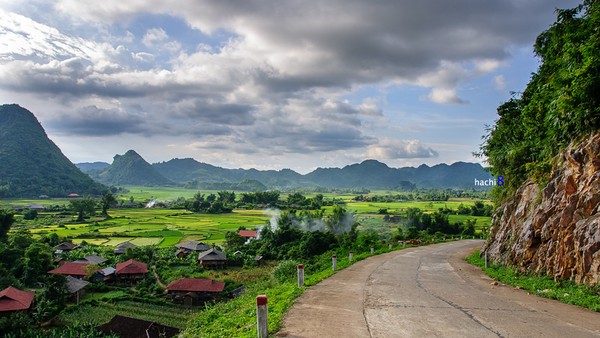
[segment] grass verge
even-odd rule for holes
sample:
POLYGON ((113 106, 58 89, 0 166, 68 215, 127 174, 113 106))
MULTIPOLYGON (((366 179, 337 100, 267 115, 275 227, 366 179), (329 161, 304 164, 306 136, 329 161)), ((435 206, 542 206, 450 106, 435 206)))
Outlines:
POLYGON ((558 300, 565 303, 572 304, 587 308, 594 311, 600 312, 600 286, 594 287, 590 287, 576 284, 570 281, 562 281, 558 282, 547 276, 543 276, 527 274, 521 274, 513 269, 495 264, 489 264, 489 268, 485 268, 484 258, 479 256, 481 251, 477 250, 467 257, 466 261, 481 268, 483 272, 492 278, 506 284, 523 289, 533 294, 543 297, 558 300))
MULTIPOLYGON (((285 314, 307 287, 314 285, 335 273, 331 266, 331 257, 334 252, 328 252, 310 260, 305 265, 306 278, 304 287, 298 289, 296 280, 281 283, 277 281, 270 275, 249 285, 243 295, 229 301, 208 305, 199 313, 194 315, 184 333, 183 337, 256 337, 256 296, 265 294, 268 298, 268 311, 269 333, 274 334, 282 328, 283 320, 285 314)), ((350 262, 348 252, 337 250, 337 271, 341 270, 356 262, 371 256, 371 253, 355 253, 352 262, 350 262)), ((388 248, 375 251, 374 255, 389 252, 388 248)), ((393 250, 400 249, 396 246, 393 250)))

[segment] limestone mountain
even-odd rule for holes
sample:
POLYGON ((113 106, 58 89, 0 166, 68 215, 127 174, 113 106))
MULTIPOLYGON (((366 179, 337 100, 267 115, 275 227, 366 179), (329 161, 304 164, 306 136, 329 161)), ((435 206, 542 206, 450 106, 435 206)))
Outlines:
POLYGON ((90 177, 79 170, 48 137, 44 129, 34 115, 26 109, 16 104, 6 104, 0 106, 0 197, 36 197, 40 195, 47 195, 53 197, 63 197, 71 193, 76 193, 80 195, 99 195, 107 188, 94 181, 90 177))
POLYGON ((129 150, 123 155, 115 155, 113 159, 113 163, 98 175, 97 178, 100 182, 110 185, 131 185, 154 186, 164 186, 173 185, 174 183, 162 175, 137 153, 133 150, 129 150))
POLYGON ((175 159, 165 162, 156 163, 151 165, 167 178, 192 188, 208 189, 217 186, 231 186, 244 182, 259 182, 270 188, 276 189, 317 187, 338 188, 396 189, 405 190, 411 190, 417 188, 452 188, 471 189, 486 188, 475 186, 474 179, 487 180, 492 177, 480 164, 459 162, 450 165, 441 164, 430 167, 424 164, 417 168, 390 168, 385 164, 375 160, 369 160, 339 168, 319 168, 308 174, 302 175, 290 169, 275 170, 237 169, 227 169, 200 162, 190 158, 185 159, 175 159))

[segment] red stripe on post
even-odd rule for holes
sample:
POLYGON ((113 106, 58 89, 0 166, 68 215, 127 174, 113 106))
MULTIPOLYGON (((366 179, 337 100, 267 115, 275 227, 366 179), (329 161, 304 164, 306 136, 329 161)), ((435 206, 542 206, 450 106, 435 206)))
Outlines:
POLYGON ((304 264, 298 264, 298 266, 297 267, 301 269, 304 269, 304 264))
POLYGON ((267 305, 268 300, 266 295, 260 295, 256 297, 256 302, 257 306, 263 305, 267 305))
POLYGON ((337 258, 337 256, 335 254, 331 257, 333 258, 337 258))

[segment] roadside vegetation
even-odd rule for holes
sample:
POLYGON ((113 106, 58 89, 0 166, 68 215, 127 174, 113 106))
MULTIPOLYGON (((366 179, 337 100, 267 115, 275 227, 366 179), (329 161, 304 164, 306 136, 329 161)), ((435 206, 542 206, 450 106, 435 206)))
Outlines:
POLYGON ((594 311, 600 312, 600 286, 592 287, 576 284, 570 281, 556 281, 549 277, 544 275, 526 274, 521 273, 517 270, 509 267, 504 267, 490 262, 486 269, 484 258, 480 256, 479 249, 465 259, 468 262, 481 268, 484 273, 502 283, 522 289, 541 297, 553 299, 566 303, 576 305, 587 308, 594 311))
POLYGON ((499 106, 497 110, 499 117, 495 125, 488 128, 479 155, 487 159, 493 176, 503 175, 506 184, 502 187, 494 187, 492 200, 498 204, 510 198, 522 183, 528 179, 532 179, 543 188, 549 180, 550 175, 557 164, 555 157, 570 143, 600 129, 600 95, 598 95, 600 80, 600 2, 592 0, 585 0, 582 4, 572 9, 557 10, 557 21, 547 30, 538 36, 534 45, 534 51, 541 63, 537 71, 533 74, 525 90, 499 106))

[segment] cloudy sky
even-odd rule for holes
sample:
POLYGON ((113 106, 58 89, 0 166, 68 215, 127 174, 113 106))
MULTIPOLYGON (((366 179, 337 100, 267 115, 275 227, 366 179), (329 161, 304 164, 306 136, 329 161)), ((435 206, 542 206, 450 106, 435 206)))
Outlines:
POLYGON ((494 123, 496 107, 525 86, 538 63, 531 50, 535 37, 555 21, 555 8, 573 8, 578 1, 520 0, 485 1, 479 0, 391 0, 369 1, 343 0, 313 1, 289 0, 200 1, 114 0, 91 1, 75 0, 0 0, 0 103, 18 103, 35 114, 51 138, 73 162, 112 161, 112 157, 133 148, 151 163, 186 157, 229 168, 290 169, 305 173, 319 167, 338 167, 372 158, 396 167, 478 160, 471 155, 480 145, 485 126, 494 123))

